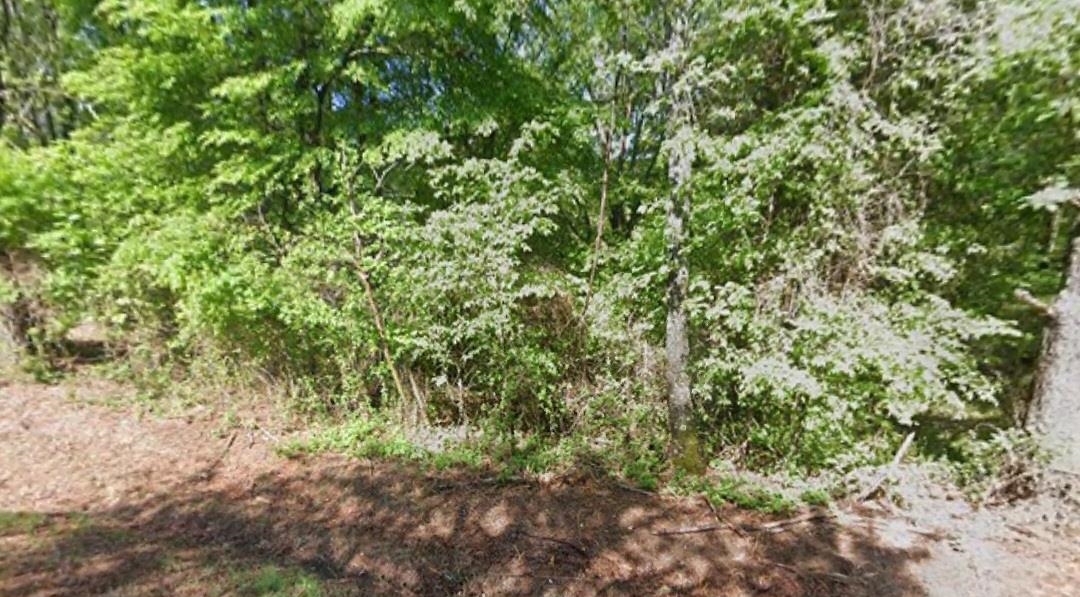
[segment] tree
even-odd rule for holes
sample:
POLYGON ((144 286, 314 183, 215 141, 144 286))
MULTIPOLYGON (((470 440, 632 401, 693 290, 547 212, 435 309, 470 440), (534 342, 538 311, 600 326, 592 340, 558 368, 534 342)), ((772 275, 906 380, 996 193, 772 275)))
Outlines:
POLYGON ((678 465, 694 472, 701 472, 704 468, 694 426, 691 398, 691 384, 688 361, 690 357, 688 319, 686 303, 690 277, 688 258, 688 226, 691 213, 691 188, 695 155, 695 135, 693 125, 693 81, 687 75, 688 36, 691 18, 689 6, 682 6, 674 15, 668 51, 672 57, 670 78, 674 83, 669 90, 671 100, 667 146, 668 174, 671 185, 669 197, 665 203, 666 279, 666 324, 665 333, 666 377, 668 389, 668 422, 678 465))
POLYGON ((945 148, 936 179, 940 194, 951 200, 932 205, 926 217, 935 237, 966 256, 959 262, 963 269, 949 298, 968 309, 1016 320, 1020 333, 972 346, 985 366, 995 368, 1006 381, 1002 407, 1007 415, 1043 437, 1062 468, 1080 470, 1080 387, 1077 326, 1078 251, 1077 234, 1080 230, 1076 186, 1080 179, 1080 86, 1080 3, 1070 0, 1023 2, 977 14, 987 44, 969 54, 968 76, 952 81, 941 105, 945 148), (1021 300, 1002 300, 1011 293, 1021 300))
MULTIPOLYGON (((60 77, 65 64, 73 64, 78 56, 65 49, 72 37, 71 32, 62 30, 61 15, 62 4, 51 0, 3 0, 0 4, 0 142, 11 143, 18 147, 26 147, 32 144, 44 146, 66 135, 75 124, 76 106, 61 88, 60 77)), ((73 11, 78 8, 74 4, 67 9, 73 11)))
POLYGON ((1045 348, 1040 360, 1032 403, 1031 422, 1036 430, 1045 434, 1048 447, 1055 452, 1055 461, 1059 467, 1075 472, 1080 472, 1080 237, 1074 239, 1067 269, 1065 286, 1050 307, 1050 323, 1046 333, 1045 348))
POLYGON ((28 241, 35 233, 47 228, 50 217, 39 201, 13 201, 11 192, 5 194, 4 189, 18 189, 18 194, 31 194, 38 189, 35 183, 39 176, 32 159, 23 154, 23 149, 34 147, 44 148, 65 137, 76 124, 77 111, 74 103, 61 87, 60 78, 64 66, 75 64, 77 56, 65 50, 72 33, 63 29, 58 3, 51 0, 0 0, 0 352, 37 354, 43 348, 42 337, 46 317, 37 296, 41 275, 38 252, 28 246, 28 241))
MULTIPOLYGON (((1080 472, 1080 222, 1075 222, 1070 233, 1064 271, 1064 286, 1049 306, 1040 302, 1025 291, 1016 292, 1020 299, 1036 308, 1047 318, 1047 328, 1044 334, 1042 351, 1037 368, 1032 398, 1027 415, 1027 427, 1043 436, 1045 447, 1050 448, 1056 467, 1073 472, 1080 472)), ((1032 201, 1043 206, 1059 209, 1073 203, 1080 206, 1080 192, 1063 188, 1049 188, 1033 196, 1032 201)))

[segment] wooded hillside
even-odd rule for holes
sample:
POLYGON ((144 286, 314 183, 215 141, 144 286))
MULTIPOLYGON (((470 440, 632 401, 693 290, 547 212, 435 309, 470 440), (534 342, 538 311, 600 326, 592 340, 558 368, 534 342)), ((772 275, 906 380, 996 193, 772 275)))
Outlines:
POLYGON ((105 357, 114 369, 162 392, 195 378, 228 387, 271 386, 300 412, 370 422, 368 429, 464 426, 529 445, 607 454, 631 476, 647 477, 672 464, 694 472, 717 460, 752 469, 803 474, 888 461, 911 431, 919 455, 962 462, 995 446, 1013 446, 1039 422, 1062 467, 1079 470, 1080 348, 1080 6, 1076 0, 685 1, 607 0, 203 0, 0 0, 0 303, 8 336, 24 366, 47 377, 77 352, 68 331, 91 323, 105 331, 105 357))

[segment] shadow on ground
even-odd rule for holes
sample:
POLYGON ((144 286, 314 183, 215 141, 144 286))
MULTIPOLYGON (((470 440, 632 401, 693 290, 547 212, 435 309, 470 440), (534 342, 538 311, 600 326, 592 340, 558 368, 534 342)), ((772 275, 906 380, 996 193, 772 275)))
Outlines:
MULTIPOLYGON (((655 533, 716 523, 714 515, 703 503, 650 496, 588 479, 554 485, 502 484, 465 473, 429 473, 407 465, 314 461, 284 462, 281 469, 239 482, 194 478, 150 499, 82 513, 7 513, 0 535, 0 596, 109 595, 594 595, 925 595, 908 571, 908 564, 927 555, 922 549, 900 550, 883 547, 870 529, 843 528, 828 521, 790 527, 779 533, 721 530, 673 535, 655 533)), ((721 509, 720 516, 738 525, 761 522, 760 516, 721 509)))

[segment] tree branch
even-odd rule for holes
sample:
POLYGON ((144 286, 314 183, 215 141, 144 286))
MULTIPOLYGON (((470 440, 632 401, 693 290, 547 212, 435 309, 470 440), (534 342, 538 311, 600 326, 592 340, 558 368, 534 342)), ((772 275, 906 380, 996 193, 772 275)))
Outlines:
POLYGON ((1036 298, 1028 291, 1024 289, 1016 289, 1014 292, 1014 297, 1021 302, 1030 307, 1042 316, 1052 319, 1058 317, 1052 306, 1036 298))

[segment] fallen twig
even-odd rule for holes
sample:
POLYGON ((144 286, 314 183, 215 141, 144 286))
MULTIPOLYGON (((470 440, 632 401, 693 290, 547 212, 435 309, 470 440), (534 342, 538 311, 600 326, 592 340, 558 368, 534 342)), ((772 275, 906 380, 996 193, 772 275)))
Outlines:
POLYGON ((507 574, 503 576, 511 578, 527 578, 553 580, 594 580, 593 578, 581 576, 564 576, 554 575, 532 574, 507 574))
MULTIPOLYGON (((949 536, 946 532, 940 529, 936 530, 927 529, 916 525, 910 517, 902 516, 897 517, 905 523, 906 530, 916 534, 921 535, 936 541, 949 536)), ((846 513, 842 522, 846 526, 857 523, 865 524, 867 529, 876 532, 880 529, 877 518, 846 513)))
POLYGON ((252 422, 252 426, 257 430, 263 434, 272 444, 276 445, 280 445, 283 441, 281 439, 272 434, 263 427, 258 424, 259 423, 252 422))
POLYGON ((704 501, 718 522, 725 525, 741 537, 745 538, 746 534, 744 531, 729 521, 721 517, 720 515, 707 496, 702 496, 704 501))
POLYGON ((805 578, 808 576, 819 576, 824 577, 841 582, 851 584, 866 584, 863 579, 839 573, 819 571, 811 571, 803 570, 793 566, 769 560, 768 563, 793 573, 800 577, 805 578))
POLYGON ((620 488, 628 491, 645 495, 652 497, 658 496, 657 493, 646 490, 622 483, 616 481, 615 485, 620 488))
POLYGON ((1029 538, 1030 539, 1042 541, 1049 541, 1050 539, 1043 534, 1035 531, 1031 529, 1027 529, 1013 524, 1005 524, 1004 526, 1008 529, 1018 534, 1029 538))
POLYGON ((1047 470, 1053 473, 1063 474, 1080 478, 1080 472, 1060 468, 1052 467, 1047 467, 1047 470))
POLYGON ((721 530, 733 530, 728 525, 722 524, 715 525, 710 525, 669 530, 654 531, 652 534, 657 536, 678 535, 700 533, 721 530))
POLYGON ((756 525, 742 525, 742 528, 721 519, 722 524, 708 525, 668 530, 656 531, 652 534, 660 536, 690 534, 708 532, 719 530, 730 530, 745 538, 747 532, 765 532, 776 533, 781 532, 791 526, 802 523, 835 518, 835 514, 828 512, 813 512, 789 519, 756 525))
POLYGON ((529 538, 557 543, 568 547, 572 549, 582 556, 588 558, 589 556, 588 552, 583 548, 572 542, 557 538, 539 535, 535 535, 525 531, 520 531, 520 534, 529 538))
POLYGON ((197 477, 203 480, 209 480, 217 467, 221 464, 237 438, 237 433, 235 430, 232 434, 225 447, 217 458, 199 473, 198 473, 197 477))
POLYGON ((811 512, 793 518, 756 525, 749 528, 754 532, 769 532, 773 533, 780 532, 791 526, 806 522, 810 522, 835 518, 836 514, 829 512, 811 512))
POLYGON ((861 502, 865 501, 874 495, 890 477, 894 474, 896 469, 912 445, 915 436, 915 432, 910 432, 905 438, 902 444, 896 453, 890 465, 876 480, 869 488, 859 495, 856 502, 861 502))

